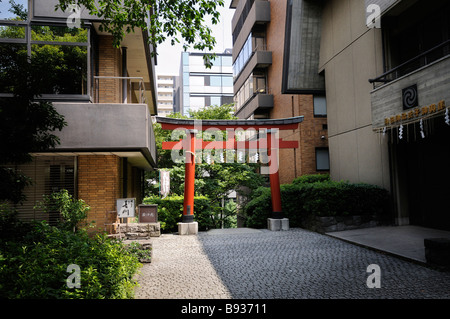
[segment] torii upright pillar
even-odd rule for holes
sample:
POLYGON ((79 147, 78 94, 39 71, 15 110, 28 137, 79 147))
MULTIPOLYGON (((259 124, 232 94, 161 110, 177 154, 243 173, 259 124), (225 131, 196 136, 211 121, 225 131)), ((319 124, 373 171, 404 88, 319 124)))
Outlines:
POLYGON ((198 234, 198 223, 194 221, 194 201, 195 169, 195 161, 196 139, 196 135, 198 131, 193 129, 186 130, 187 137, 186 141, 189 145, 185 145, 185 178, 184 201, 182 219, 181 223, 178 223, 178 231, 180 235, 198 234))
POLYGON ((267 153, 269 160, 269 178, 271 193, 272 209, 272 213, 271 218, 268 218, 267 222, 267 226, 269 230, 289 230, 289 220, 283 216, 282 210, 281 199, 281 193, 279 176, 278 153, 279 148, 272 145, 272 142, 276 140, 277 136, 271 136, 278 132, 268 128, 267 133, 267 153))

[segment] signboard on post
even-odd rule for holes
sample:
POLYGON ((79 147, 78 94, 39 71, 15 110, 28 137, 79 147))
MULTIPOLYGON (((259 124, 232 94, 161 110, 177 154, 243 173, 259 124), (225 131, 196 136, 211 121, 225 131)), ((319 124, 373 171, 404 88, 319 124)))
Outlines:
POLYGON ((133 198, 124 198, 122 199, 118 199, 116 200, 116 204, 117 214, 118 218, 125 218, 134 217, 135 215, 135 199, 133 198))

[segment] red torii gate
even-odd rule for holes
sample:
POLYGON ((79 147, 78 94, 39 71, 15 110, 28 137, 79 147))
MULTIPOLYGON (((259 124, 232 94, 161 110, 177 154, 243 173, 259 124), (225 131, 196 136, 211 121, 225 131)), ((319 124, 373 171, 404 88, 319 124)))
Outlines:
POLYGON ((182 219, 182 223, 192 223, 194 220, 194 192, 195 170, 195 150, 201 150, 213 149, 220 150, 247 150, 256 149, 260 151, 267 151, 268 162, 272 204, 272 219, 283 219, 281 203, 281 198, 278 168, 278 149, 283 148, 298 148, 298 141, 284 141, 277 136, 279 130, 292 130, 297 129, 299 124, 303 121, 303 116, 283 119, 238 120, 205 120, 181 119, 162 117, 156 117, 157 123, 160 123, 163 130, 182 130, 186 132, 186 138, 180 141, 163 142, 162 148, 166 150, 183 150, 185 155, 185 178, 184 205, 182 219), (202 131, 206 131, 210 132, 219 131, 227 131, 228 137, 226 141, 203 141, 203 139, 196 139, 195 135, 202 131), (252 130, 266 136, 264 139, 260 137, 256 140, 251 140, 237 141, 235 138, 235 132, 240 130, 245 132, 244 127, 247 131, 252 130))

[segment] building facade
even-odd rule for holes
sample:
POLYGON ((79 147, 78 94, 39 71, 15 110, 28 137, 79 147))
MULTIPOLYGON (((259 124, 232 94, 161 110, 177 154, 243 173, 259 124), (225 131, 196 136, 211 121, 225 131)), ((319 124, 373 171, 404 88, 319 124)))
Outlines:
MULTIPOLYGON (((55 68, 55 77, 48 78, 48 85, 42 95, 43 99, 51 101, 58 113, 64 116, 67 126, 60 132, 54 132, 60 139, 60 144, 46 152, 32 153, 33 159, 31 164, 16 167, 32 179, 33 184, 25 189, 26 201, 18 207, 19 217, 25 220, 50 220, 59 218, 34 208, 44 196, 65 188, 76 198, 83 199, 91 208, 87 221, 95 221, 96 230, 101 231, 114 215, 110 213, 116 211, 116 198, 136 198, 136 204, 140 203, 143 193, 143 171, 155 169, 156 152, 151 118, 156 112, 156 104, 154 72, 155 60, 151 55, 153 48, 147 44, 148 35, 141 30, 125 36, 120 48, 113 47, 112 36, 99 30, 100 21, 82 10, 80 18, 85 22, 77 28, 69 25, 71 12, 53 11, 57 1, 32 0, 23 2, 24 15, 17 17, 3 7, 0 23, 0 46, 4 48, 15 46, 18 52, 48 62, 48 68, 55 68)), ((3 86, 0 93, 4 98, 11 95, 3 86)), ((8 6, 5 1, 2 6, 8 6)))
POLYGON ((175 76, 171 75, 157 75, 157 116, 166 116, 169 114, 173 113, 174 109, 173 101, 174 97, 174 88, 175 76))
POLYGON ((295 178, 302 175, 329 172, 328 132, 327 125, 327 99, 325 93, 324 75, 317 72, 321 25, 321 6, 313 1, 305 8, 298 7, 295 1, 259 0, 232 0, 230 6, 235 9, 232 24, 233 50, 233 81, 236 116, 243 119, 274 118, 285 118, 303 115, 304 119, 298 129, 279 133, 284 140, 297 140, 300 148, 280 150, 280 183, 290 183, 295 178))
POLYGON ((186 52, 182 52, 180 67, 180 73, 176 82, 174 110, 186 116, 189 116, 189 111, 198 111, 205 107, 214 105, 218 106, 233 103, 233 84, 231 54, 231 50, 226 50, 222 53, 216 53, 216 57, 212 64, 212 68, 206 68, 204 62, 204 53, 186 52))
POLYGON ((449 63, 449 41, 450 31, 448 19, 450 6, 447 1, 402 1, 389 0, 371 1, 329 0, 322 3, 322 25, 318 73, 324 73, 325 78, 327 101, 331 175, 333 179, 375 184, 390 190, 393 200, 393 221, 398 225, 410 224, 450 230, 450 218, 445 209, 445 195, 450 189, 447 182, 450 177, 446 164, 450 159, 450 122, 446 116, 450 88, 449 63))

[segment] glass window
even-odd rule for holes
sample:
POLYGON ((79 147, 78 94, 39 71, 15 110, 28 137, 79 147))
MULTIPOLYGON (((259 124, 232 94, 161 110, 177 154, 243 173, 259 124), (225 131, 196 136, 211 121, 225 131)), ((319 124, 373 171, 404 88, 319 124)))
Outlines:
POLYGON ((217 87, 221 87, 222 85, 221 76, 210 76, 210 86, 217 87))
POLYGON ((220 106, 221 104, 221 97, 219 96, 211 96, 211 102, 210 102, 211 104, 210 105, 220 106))
POLYGON ((28 10, 28 0, 15 0, 13 4, 11 2, 7 0, 2 0, 4 1, 0 1, 0 20, 10 20, 23 21, 27 20, 28 10))
POLYGON ((329 149, 327 148, 316 148, 316 169, 317 171, 328 170, 330 169, 329 158, 329 149))
POLYGON ((314 116, 325 116, 327 115, 326 98, 323 96, 314 96, 314 116))
POLYGON ((189 106, 190 97, 189 93, 184 93, 183 96, 183 102, 184 106, 189 106))
POLYGON ((87 29, 79 28, 70 28, 62 26, 51 26, 31 25, 31 40, 34 41, 59 42, 68 42, 83 43, 87 43, 88 39, 88 34, 87 29))
POLYGON ((232 66, 232 57, 230 56, 222 56, 222 66, 232 66))
POLYGON ((20 69, 20 65, 26 65, 28 56, 26 44, 6 43, 0 43, 0 93, 13 93, 14 84, 12 80, 21 81, 20 78, 23 73, 20 69))
POLYGON ((188 72, 184 72, 183 75, 183 85, 185 86, 189 85, 189 74, 188 72))
POLYGON ((46 80, 42 94, 87 94, 87 46, 57 45, 43 45, 33 44, 31 58, 33 62, 46 66, 46 80))
POLYGON ((233 77, 229 76, 223 76, 222 79, 222 86, 232 87, 233 85, 233 77))
POLYGON ((0 25, 0 39, 24 39, 25 42, 25 27, 21 26, 14 26, 0 25))
POLYGON ((183 66, 184 65, 189 65, 189 54, 187 52, 183 52, 182 55, 183 66))

